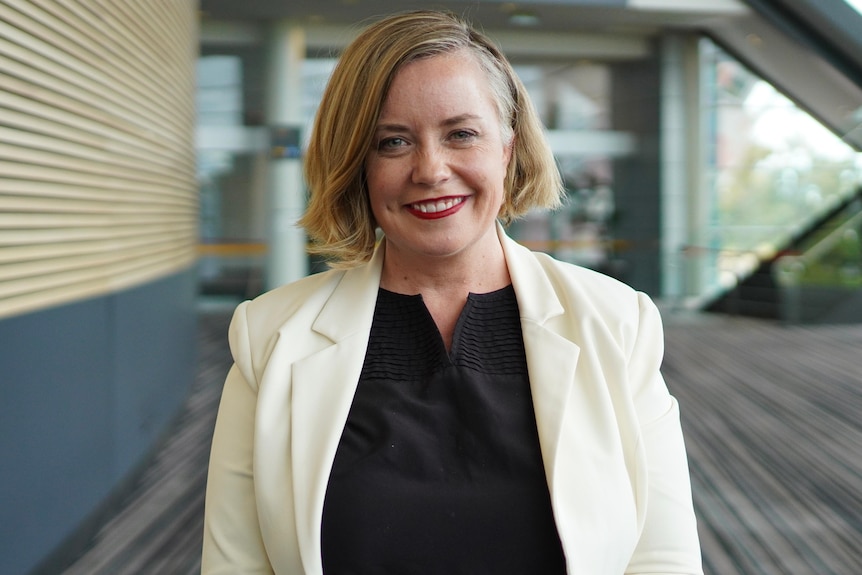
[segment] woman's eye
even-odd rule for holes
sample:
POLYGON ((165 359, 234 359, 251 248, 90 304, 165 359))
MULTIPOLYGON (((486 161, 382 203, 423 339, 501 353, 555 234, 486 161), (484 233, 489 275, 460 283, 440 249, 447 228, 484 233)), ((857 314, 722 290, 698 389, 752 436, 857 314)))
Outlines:
POLYGON ((388 138, 385 138, 379 141, 378 146, 378 150, 384 151, 387 150, 392 150, 396 149, 405 145, 405 141, 399 137, 392 137, 388 138))
POLYGON ((463 141, 468 140, 476 136, 474 132, 467 130, 458 130, 453 132, 451 136, 453 140, 459 141, 463 141))

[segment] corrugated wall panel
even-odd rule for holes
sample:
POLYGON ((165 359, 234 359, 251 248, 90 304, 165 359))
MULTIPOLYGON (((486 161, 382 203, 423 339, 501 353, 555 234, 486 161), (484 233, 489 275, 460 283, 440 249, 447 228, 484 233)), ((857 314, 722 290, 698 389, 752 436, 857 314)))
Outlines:
POLYGON ((0 318, 128 288, 163 277, 194 264, 197 239, 197 194, 193 145, 194 121, 194 64, 197 48, 196 1, 187 0, 0 0, 0 318))

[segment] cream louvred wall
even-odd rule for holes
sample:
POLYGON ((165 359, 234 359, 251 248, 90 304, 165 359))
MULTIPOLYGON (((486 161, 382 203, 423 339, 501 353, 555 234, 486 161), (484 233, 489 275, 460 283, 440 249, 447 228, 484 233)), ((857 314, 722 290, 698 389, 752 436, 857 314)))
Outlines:
POLYGON ((197 191, 194 158, 194 66, 197 50, 196 3, 192 0, 0 0, 0 318, 129 288, 185 269, 194 263, 197 240, 197 191))

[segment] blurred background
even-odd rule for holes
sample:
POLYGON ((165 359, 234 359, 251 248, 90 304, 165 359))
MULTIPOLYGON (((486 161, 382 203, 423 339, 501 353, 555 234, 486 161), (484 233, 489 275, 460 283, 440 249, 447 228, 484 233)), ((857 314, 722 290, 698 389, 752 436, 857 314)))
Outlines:
MULTIPOLYGON (((860 500, 862 427, 858 421, 862 378, 854 363, 862 317, 862 4, 859 0, 596 0, 396 2, 373 0, 0 0, 0 574, 59 573, 104 537, 106 523, 129 507, 130 495, 166 476, 192 511, 169 527, 185 534, 186 559, 155 570, 151 563, 127 572, 194 573, 210 421, 229 357, 223 341, 226 320, 235 303, 324 267, 304 254, 306 237, 295 225, 305 206, 302 152, 323 88, 343 46, 369 21, 394 9, 447 8, 469 18, 498 42, 531 92, 564 177, 567 195, 561 211, 533 213, 512 226, 510 234, 526 245, 621 279, 659 301, 669 328, 667 379, 674 393, 703 408, 704 394, 739 381, 789 382, 786 360, 759 353, 767 348, 823 364, 800 380, 800 390, 825 382, 836 404, 815 414, 841 424, 824 435, 848 448, 831 461, 844 483, 824 489, 836 508, 852 509, 837 527, 847 575, 862 572, 860 500), (750 353, 751 371, 723 374, 702 391, 686 388, 708 348, 730 349, 717 371, 750 353), (177 437, 173 462, 197 462, 178 479, 171 465, 154 466, 177 437)), ((720 533, 732 520, 709 514, 707 462, 709 439, 729 432, 726 425, 707 433, 691 418, 692 456, 698 509, 708 516, 705 538, 712 573, 841 573, 843 568, 812 560, 774 571, 720 533)), ((162 515, 135 518, 149 527, 111 542, 114 550, 168 528, 162 515)), ((762 386, 735 392, 742 403, 721 407, 739 414, 757 403, 762 386)), ((814 401, 802 392, 790 414, 805 420, 814 401)), ((103 554, 102 567, 80 567, 80 573, 121 573, 103 554)))

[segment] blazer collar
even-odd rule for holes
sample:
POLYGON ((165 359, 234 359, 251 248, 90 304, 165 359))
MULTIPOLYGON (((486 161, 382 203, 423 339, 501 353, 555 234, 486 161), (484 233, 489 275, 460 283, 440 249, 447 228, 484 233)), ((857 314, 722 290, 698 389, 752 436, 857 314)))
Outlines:
POLYGON ((579 448, 572 444, 572 435, 565 430, 571 430, 572 401, 582 406, 589 402, 578 402, 577 393, 576 372, 581 351, 579 346, 568 338, 564 328, 575 318, 562 316, 573 313, 564 307, 547 271, 539 259, 547 256, 535 254, 511 239, 498 227, 521 316, 521 323, 535 414, 545 470, 553 502, 557 508, 562 490, 556 489, 558 477, 565 476, 558 463, 572 458, 557 456, 562 453, 570 454, 579 448))
POLYGON ((360 331, 366 331, 370 327, 380 283, 385 252, 385 242, 381 241, 376 248, 370 261, 366 264, 347 270, 336 288, 312 325, 313 330, 335 342, 339 341, 360 331))
POLYGON ((513 286, 515 290, 522 319, 543 325, 551 318, 562 315, 565 311, 545 271, 534 253, 510 238, 498 222, 497 231, 502 245, 513 286))

